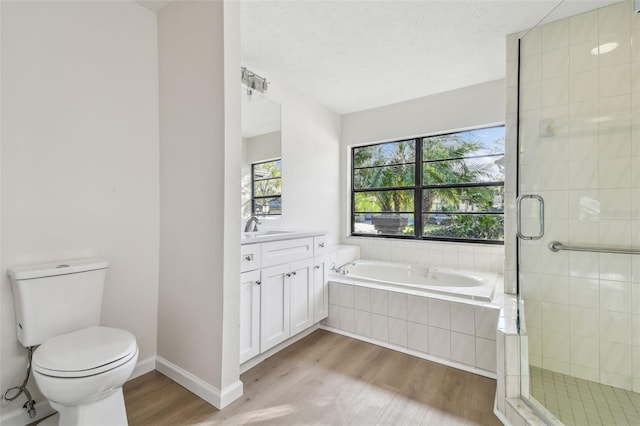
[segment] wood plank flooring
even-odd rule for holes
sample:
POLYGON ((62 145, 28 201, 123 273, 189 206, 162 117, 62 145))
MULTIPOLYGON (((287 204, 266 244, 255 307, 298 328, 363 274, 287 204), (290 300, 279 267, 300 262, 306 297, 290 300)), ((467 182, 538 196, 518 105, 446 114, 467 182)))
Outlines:
POLYGON ((245 394, 221 412, 158 372, 148 373, 127 383, 124 388, 129 425, 238 425, 242 424, 283 425, 501 425, 493 413, 495 381, 490 379, 455 369, 326 331, 318 330, 241 375, 245 394))

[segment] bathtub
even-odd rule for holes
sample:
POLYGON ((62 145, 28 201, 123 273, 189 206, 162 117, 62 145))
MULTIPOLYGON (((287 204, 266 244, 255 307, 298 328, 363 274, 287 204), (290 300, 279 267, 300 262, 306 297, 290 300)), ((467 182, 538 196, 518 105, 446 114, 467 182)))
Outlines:
POLYGON ((376 288, 408 290, 412 294, 421 293, 439 295, 455 298, 485 302, 489 302, 493 300, 500 277, 497 273, 471 272, 467 271, 435 267, 429 267, 369 260, 358 260, 353 263, 344 267, 346 274, 332 273, 330 280, 365 286, 372 284, 376 288))

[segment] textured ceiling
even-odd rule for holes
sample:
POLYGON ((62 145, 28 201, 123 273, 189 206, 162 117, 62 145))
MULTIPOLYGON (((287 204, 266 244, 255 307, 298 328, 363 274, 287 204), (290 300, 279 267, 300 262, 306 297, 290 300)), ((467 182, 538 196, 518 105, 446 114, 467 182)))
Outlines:
MULTIPOLYGON (((372 108, 497 79, 505 77, 505 36, 534 26, 561 2, 556 0, 392 1, 246 1, 241 4, 243 65, 254 68, 270 80, 282 81, 334 111, 341 114, 372 108)), ((606 5, 617 1, 566 0, 548 18, 554 20, 606 5)))

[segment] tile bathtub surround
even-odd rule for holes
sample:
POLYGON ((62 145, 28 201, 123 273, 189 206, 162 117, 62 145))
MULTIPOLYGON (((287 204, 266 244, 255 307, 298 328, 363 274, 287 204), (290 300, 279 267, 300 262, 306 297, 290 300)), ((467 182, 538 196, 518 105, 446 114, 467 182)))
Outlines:
POLYGON ((427 297, 334 282, 329 282, 329 317, 324 321, 325 326, 345 332, 387 345, 435 360, 441 360, 446 363, 493 377, 496 372, 496 328, 499 312, 498 306, 474 305, 427 297))
POLYGON ((375 260, 391 262, 415 264, 446 268, 451 268, 482 272, 488 272, 503 273, 504 267, 504 247, 497 245, 467 244, 456 244, 427 241, 401 241, 389 239, 385 239, 358 237, 346 237, 345 242, 360 248, 361 259, 375 260))

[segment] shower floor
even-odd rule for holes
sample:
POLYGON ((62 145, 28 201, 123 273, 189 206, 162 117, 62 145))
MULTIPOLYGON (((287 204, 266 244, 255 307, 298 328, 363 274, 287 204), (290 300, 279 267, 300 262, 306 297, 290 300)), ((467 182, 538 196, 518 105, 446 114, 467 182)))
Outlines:
POLYGON ((640 394, 591 381, 585 380, 531 366, 530 373, 531 394, 540 403, 567 426, 576 425, 640 425, 640 394))

